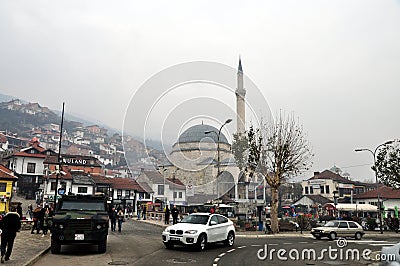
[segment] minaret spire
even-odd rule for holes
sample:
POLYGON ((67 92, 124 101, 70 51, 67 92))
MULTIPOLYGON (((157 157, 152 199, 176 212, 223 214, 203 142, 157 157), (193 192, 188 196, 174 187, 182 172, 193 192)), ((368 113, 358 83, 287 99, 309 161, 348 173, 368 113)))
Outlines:
POLYGON ((241 60, 241 58, 239 55, 239 62, 237 76, 237 88, 235 92, 237 100, 237 134, 244 134, 245 132, 245 99, 246 91, 244 87, 243 80, 243 72, 241 60))

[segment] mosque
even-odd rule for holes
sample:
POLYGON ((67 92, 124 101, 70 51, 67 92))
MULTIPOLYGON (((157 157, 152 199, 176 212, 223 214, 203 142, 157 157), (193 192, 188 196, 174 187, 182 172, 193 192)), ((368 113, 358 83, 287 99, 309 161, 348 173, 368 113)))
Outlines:
MULTIPOLYGON (((231 145, 226 137, 221 130, 223 126, 231 121, 230 118, 218 129, 210 125, 204 124, 195 125, 185 130, 179 137, 177 141, 172 147, 172 151, 169 156, 169 164, 163 166, 163 173, 165 178, 177 178, 184 184, 193 188, 194 192, 194 196, 187 195, 188 203, 192 200, 202 201, 219 199, 223 198, 238 202, 247 202, 252 199, 258 200, 263 203, 265 199, 265 185, 263 181, 257 180, 250 180, 253 182, 246 182, 245 177, 237 166, 232 152, 231 145)), ((236 115, 237 129, 236 134, 245 134, 245 100, 246 92, 243 81, 243 71, 240 57, 237 74, 237 87, 235 92, 236 98, 236 115)))

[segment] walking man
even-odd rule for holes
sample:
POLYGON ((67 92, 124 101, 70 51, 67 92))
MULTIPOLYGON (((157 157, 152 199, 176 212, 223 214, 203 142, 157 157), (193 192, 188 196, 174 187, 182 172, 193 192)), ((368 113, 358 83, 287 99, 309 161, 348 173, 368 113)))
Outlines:
POLYGON ((178 219, 179 211, 176 206, 175 204, 171 210, 171 212, 173 220, 173 224, 176 224, 178 219))
POLYGON ((5 263, 4 262, 9 260, 11 255, 16 234, 21 228, 21 223, 19 214, 15 212, 8 212, 3 218, 0 222, 0 226, 2 231, 1 236, 1 263, 5 263))
POLYGON ((115 231, 116 230, 116 226, 117 212, 113 206, 109 214, 109 217, 111 225, 111 231, 115 231))

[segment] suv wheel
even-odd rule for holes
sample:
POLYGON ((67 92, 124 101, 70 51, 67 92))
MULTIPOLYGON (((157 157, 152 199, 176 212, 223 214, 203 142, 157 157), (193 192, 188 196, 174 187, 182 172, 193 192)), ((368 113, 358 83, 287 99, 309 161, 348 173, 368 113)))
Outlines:
POLYGON ((103 240, 99 242, 98 245, 98 253, 105 253, 106 251, 107 245, 107 241, 105 240, 103 240))
POLYGON ((59 254, 61 250, 61 244, 55 240, 51 240, 51 253, 54 254, 59 254))
POLYGON ((357 240, 361 240, 362 236, 363 235, 359 232, 358 231, 355 235, 355 239, 357 240))
POLYGON ((233 232, 231 230, 228 234, 227 239, 225 241, 225 245, 228 246, 233 246, 234 244, 235 236, 233 232))
POLYGON ((205 250, 207 243, 207 238, 205 234, 201 234, 198 238, 196 245, 198 251, 202 251, 205 250))
POLYGON ((336 238, 336 233, 335 232, 331 232, 329 235, 329 237, 331 240, 335 240, 336 238))

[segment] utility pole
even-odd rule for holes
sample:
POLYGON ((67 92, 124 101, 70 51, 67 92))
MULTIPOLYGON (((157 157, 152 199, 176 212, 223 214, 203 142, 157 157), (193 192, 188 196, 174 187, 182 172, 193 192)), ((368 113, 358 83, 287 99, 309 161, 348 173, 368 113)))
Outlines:
POLYGON ((58 158, 58 168, 59 168, 56 175, 55 194, 54 195, 54 211, 56 211, 57 198, 58 190, 58 183, 61 172, 61 155, 62 139, 63 131, 64 113, 65 103, 63 102, 62 108, 61 123, 59 139, 59 143, 58 158))

